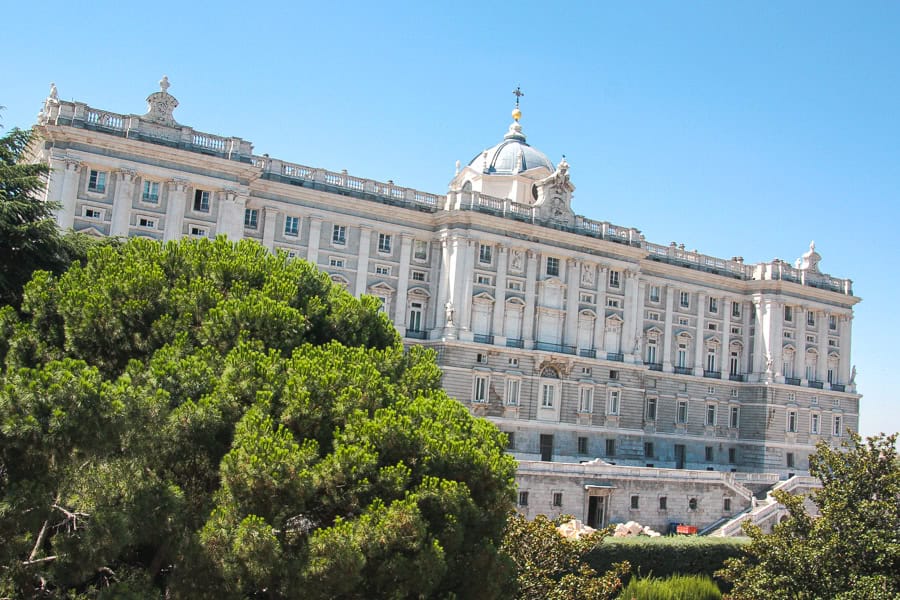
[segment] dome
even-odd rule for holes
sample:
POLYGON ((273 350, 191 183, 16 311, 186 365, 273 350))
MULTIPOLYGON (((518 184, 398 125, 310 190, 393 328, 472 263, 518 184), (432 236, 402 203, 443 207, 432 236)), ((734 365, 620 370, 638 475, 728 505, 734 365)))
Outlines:
POLYGON ((555 171, 555 167, 548 157, 542 152, 528 145, 520 124, 515 122, 510 125, 509 130, 500 143, 480 153, 470 161, 469 166, 485 173, 507 175, 519 173, 543 166, 551 172, 555 171))

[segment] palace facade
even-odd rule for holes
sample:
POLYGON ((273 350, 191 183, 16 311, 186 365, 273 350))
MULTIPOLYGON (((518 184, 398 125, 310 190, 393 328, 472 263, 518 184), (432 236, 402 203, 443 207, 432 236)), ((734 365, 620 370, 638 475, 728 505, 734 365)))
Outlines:
POLYGON ((747 264, 739 257, 724 259, 646 240, 639 230, 575 214, 570 207, 574 187, 566 161, 555 164, 525 140, 518 108, 503 139, 455 171, 446 194, 430 193, 256 154, 248 140, 199 132, 174 120, 176 102, 166 78, 149 98, 146 115, 121 114, 59 99, 54 86, 39 116, 34 158, 52 166, 45 199, 59 203, 58 226, 103 236, 142 236, 164 241, 187 237, 250 238, 273 250, 312 262, 353 293, 376 295, 406 342, 435 348, 447 392, 509 434, 509 450, 519 461, 519 505, 527 514, 569 512, 594 525, 633 519, 658 527, 674 520, 704 525, 724 520, 751 506, 751 495, 791 476, 803 477, 816 441, 835 443, 858 426, 859 401, 850 356, 854 297, 850 280, 823 274, 814 244, 793 264, 781 261, 747 264))

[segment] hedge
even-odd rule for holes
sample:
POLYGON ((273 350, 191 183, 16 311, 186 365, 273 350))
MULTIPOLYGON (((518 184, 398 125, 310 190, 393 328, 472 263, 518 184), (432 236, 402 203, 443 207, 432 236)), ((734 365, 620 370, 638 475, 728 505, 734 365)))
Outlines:
POLYGON ((714 581, 707 577, 694 575, 687 576, 679 575, 664 579, 654 578, 634 578, 620 594, 617 598, 621 600, 721 600, 722 594, 714 581))
POLYGON ((643 577, 669 577, 673 575, 705 575, 712 578, 715 571, 722 568, 727 558, 740 556, 748 539, 692 536, 664 536, 655 538, 640 537, 630 538, 608 538, 586 557, 587 562, 599 572, 605 572, 614 563, 626 560, 631 564, 633 574, 643 577))

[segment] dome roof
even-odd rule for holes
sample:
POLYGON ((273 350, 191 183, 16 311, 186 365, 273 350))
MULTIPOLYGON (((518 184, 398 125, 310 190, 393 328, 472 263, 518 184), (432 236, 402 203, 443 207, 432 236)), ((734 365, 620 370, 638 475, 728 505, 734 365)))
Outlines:
POLYGON ((509 130, 500 143, 480 153, 470 161, 469 166, 484 173, 508 175, 522 172, 539 167, 544 167, 551 172, 555 171, 555 167, 548 157, 542 152, 528 145, 520 124, 515 122, 510 125, 509 130))

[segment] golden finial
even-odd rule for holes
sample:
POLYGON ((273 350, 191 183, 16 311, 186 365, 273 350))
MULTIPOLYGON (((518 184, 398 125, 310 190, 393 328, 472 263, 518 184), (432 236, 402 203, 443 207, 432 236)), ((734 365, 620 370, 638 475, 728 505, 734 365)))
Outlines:
POLYGON ((519 85, 512 93, 516 96, 516 106, 512 112, 512 116, 517 123, 520 119, 522 114, 519 108, 519 102, 521 97, 525 95, 521 90, 519 85))

